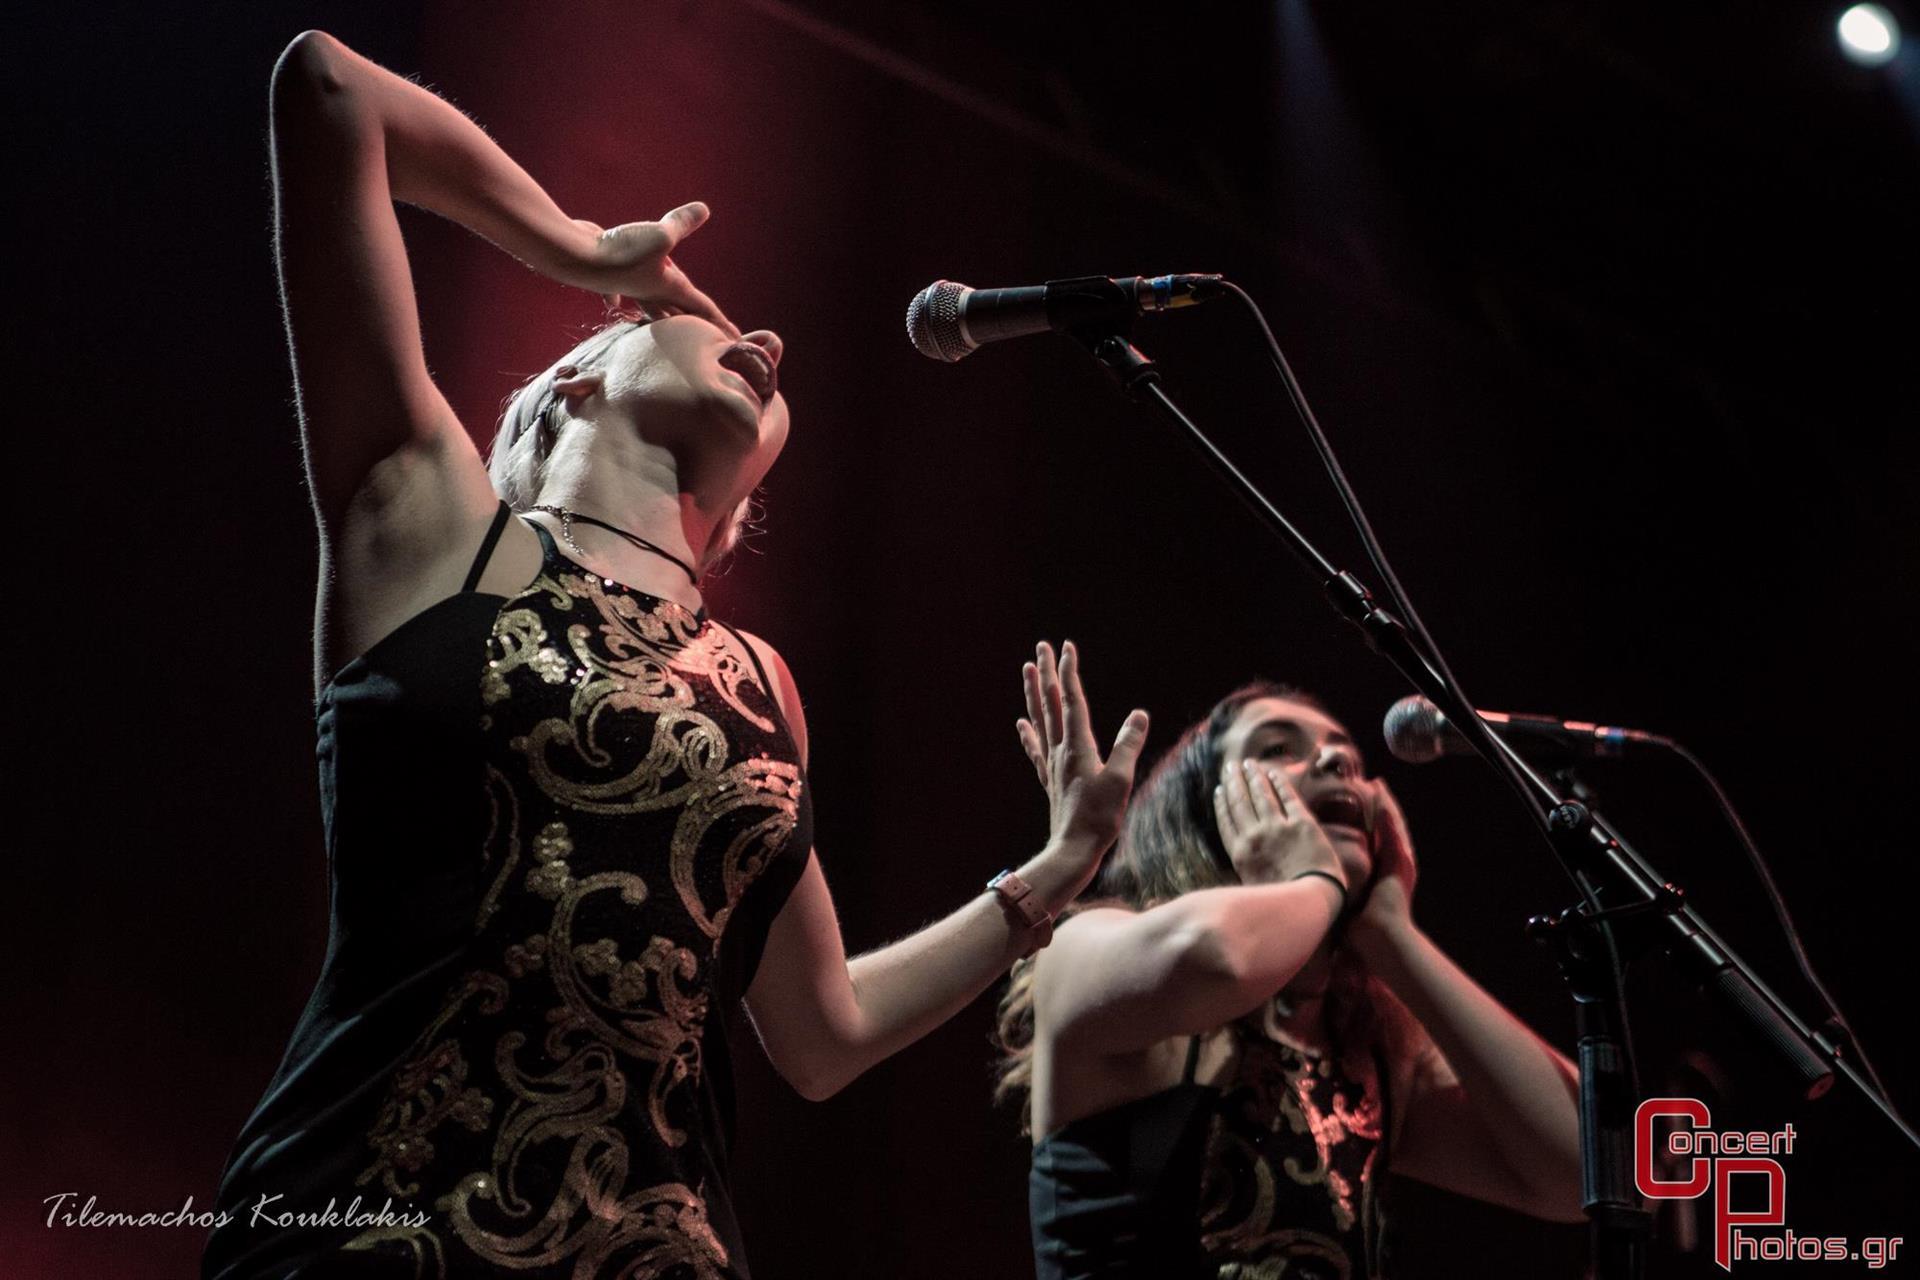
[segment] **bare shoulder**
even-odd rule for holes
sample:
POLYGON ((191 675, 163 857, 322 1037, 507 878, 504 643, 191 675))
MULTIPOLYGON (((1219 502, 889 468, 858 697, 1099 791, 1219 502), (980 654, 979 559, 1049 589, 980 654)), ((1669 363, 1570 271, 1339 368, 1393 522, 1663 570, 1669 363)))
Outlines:
POLYGON ((1138 913, 1130 908, 1118 904, 1090 907, 1077 911, 1058 924, 1050 950, 1060 947, 1076 948, 1111 936, 1112 932, 1138 918, 1138 913))
POLYGON ((1076 912, 1058 923, 1048 946, 1036 953, 1033 979, 1037 996, 1041 990, 1056 987, 1073 973, 1077 961, 1094 955, 1126 930, 1127 926, 1139 918, 1136 912, 1123 905, 1090 907, 1076 912))
POLYGON ((1128 946, 1129 927, 1139 919, 1138 913, 1123 906, 1090 908, 1077 913, 1057 928, 1052 944, 1038 953, 1033 987, 1036 1049, 1034 1090, 1036 1123, 1048 1130, 1158 1092, 1180 1081, 1188 1040, 1184 1037, 1158 1037, 1139 1043, 1116 1044, 1085 1033, 1084 1016, 1090 1003, 1090 986, 1097 989, 1114 968, 1117 947, 1128 946))

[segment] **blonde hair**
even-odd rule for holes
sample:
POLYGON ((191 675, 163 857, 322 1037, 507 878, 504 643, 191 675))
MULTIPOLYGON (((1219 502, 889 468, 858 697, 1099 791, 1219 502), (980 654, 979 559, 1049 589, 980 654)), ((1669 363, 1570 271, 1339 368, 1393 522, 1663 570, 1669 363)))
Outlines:
MULTIPOLYGON (((498 496, 516 513, 531 510, 546 483, 548 465, 567 417, 561 397, 556 392, 559 368, 593 369, 623 333, 653 322, 654 316, 633 308, 609 319, 547 368, 507 397, 487 459, 489 477, 498 496)), ((759 515, 757 493, 746 496, 716 532, 696 564, 702 575, 728 558, 756 528, 759 515)))

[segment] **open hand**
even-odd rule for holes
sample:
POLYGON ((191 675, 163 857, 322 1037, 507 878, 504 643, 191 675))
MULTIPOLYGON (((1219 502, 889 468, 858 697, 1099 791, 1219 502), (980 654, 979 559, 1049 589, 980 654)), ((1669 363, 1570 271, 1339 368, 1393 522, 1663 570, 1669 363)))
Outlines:
POLYGON ((1371 782, 1373 812, 1371 821, 1373 869, 1367 889, 1361 897, 1354 927, 1359 930, 1383 931, 1411 924, 1411 902, 1417 877, 1417 867, 1405 816, 1384 779, 1371 782))
POLYGON ((660 315, 693 314, 704 318, 737 339, 739 331, 712 300, 699 290, 671 259, 671 252, 709 218, 708 207, 697 201, 680 206, 655 221, 633 222, 606 228, 582 219, 573 219, 574 225, 593 236, 582 258, 573 265, 568 282, 601 293, 612 308, 626 299, 660 315))
POLYGON ((1246 883, 1278 883, 1314 870, 1331 874, 1344 885, 1347 877, 1333 844, 1283 768, 1251 760, 1224 766, 1214 793, 1216 823, 1232 864, 1246 883))
POLYGON ((1023 666, 1023 685, 1028 716, 1017 721, 1018 736, 1049 798, 1052 843, 1074 845, 1089 861, 1088 875, 1118 836, 1148 727, 1148 713, 1137 708, 1128 714, 1104 763, 1100 758, 1081 681, 1077 647, 1067 640, 1057 669, 1050 644, 1037 645, 1036 660, 1023 666))

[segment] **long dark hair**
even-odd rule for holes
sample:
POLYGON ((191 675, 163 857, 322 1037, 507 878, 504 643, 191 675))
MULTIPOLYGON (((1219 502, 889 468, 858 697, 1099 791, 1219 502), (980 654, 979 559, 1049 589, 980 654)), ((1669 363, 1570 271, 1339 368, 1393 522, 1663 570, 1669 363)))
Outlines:
MULTIPOLYGON (((1160 757, 1131 800, 1122 834, 1090 887, 1065 915, 1097 906, 1121 906, 1140 912, 1195 890, 1241 884, 1215 821, 1212 794, 1221 773, 1223 737, 1249 702, 1276 697, 1326 710, 1317 698, 1293 686, 1257 679, 1231 691, 1160 757)), ((1336 1047, 1343 1056, 1361 1053, 1382 1040, 1389 1022, 1411 1022, 1411 1016, 1352 956, 1337 950, 1327 995, 1327 1012, 1336 1047)), ((1034 957, 1015 962, 998 1008, 996 1041, 1002 1055, 996 1069, 995 1102, 1021 1105, 1023 1133, 1031 1128, 1034 957)))

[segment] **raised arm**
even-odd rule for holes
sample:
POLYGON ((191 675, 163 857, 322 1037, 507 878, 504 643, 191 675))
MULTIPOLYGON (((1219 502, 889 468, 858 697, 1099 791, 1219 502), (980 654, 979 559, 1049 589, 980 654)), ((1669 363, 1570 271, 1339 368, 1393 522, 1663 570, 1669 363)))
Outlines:
POLYGON ((1252 883, 1194 891, 1140 913, 1105 908, 1084 912, 1064 926, 1054 947, 1040 957, 1034 975, 1034 1010, 1038 1033, 1086 1053, 1115 1054, 1141 1050, 1172 1036, 1201 1034, 1254 1010, 1295 976, 1325 939, 1346 903, 1345 874, 1327 837, 1282 768, 1250 761, 1242 768, 1228 767, 1215 794, 1216 820, 1235 864, 1252 883))
POLYGON ((1385 835, 1373 884, 1348 933, 1347 943, 1405 1005, 1423 1028, 1401 1138, 1393 1154, 1393 1171, 1544 1219, 1569 1222, 1582 1220, 1576 1068, 1479 986, 1412 922, 1410 907, 1416 870, 1404 818, 1385 783, 1376 783, 1376 826, 1385 835))
MULTIPOLYGON (((848 961, 827 885, 817 859, 813 858, 773 925, 759 970, 748 993, 748 1006, 773 1064, 803 1095, 817 1100, 832 1095, 870 1067, 939 1026, 992 984, 1035 941, 990 892, 982 892, 955 912, 906 938, 848 961)), ((1070 644, 1055 680, 1051 650, 1042 646, 1051 766, 1060 775, 1063 798, 1054 808, 1052 833, 1045 847, 1015 868, 1050 911, 1056 912, 1079 895, 1117 832, 1148 725, 1144 711, 1130 713, 1104 763, 1098 755, 1078 674, 1078 656, 1070 644)), ((770 648, 761 648, 797 736, 805 740, 791 678, 770 648)))
POLYGON ((477 126, 440 97, 375 65, 324 33, 309 30, 291 42, 273 71, 271 97, 276 250, 313 497, 324 533, 335 529, 376 464, 406 448, 458 451, 468 485, 486 486, 476 453, 428 373, 421 346, 414 289, 393 201, 411 202, 463 224, 556 281, 696 312, 725 326, 724 317, 671 265, 666 252, 705 218, 705 206, 685 205, 658 223, 634 223, 608 231, 570 217, 477 126))
POLYGON ((1283 884, 1227 887, 1196 891, 1140 914, 1105 908, 1083 912, 1062 927, 1056 946, 1037 963, 1034 980, 1035 1025, 1052 1039, 1091 1053, 1116 1054, 1142 1050, 1170 1037, 1203 1034, 1256 1009, 1290 981, 1309 960, 1336 918, 1343 898, 1333 883, 1318 876, 1283 884))

